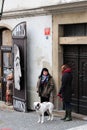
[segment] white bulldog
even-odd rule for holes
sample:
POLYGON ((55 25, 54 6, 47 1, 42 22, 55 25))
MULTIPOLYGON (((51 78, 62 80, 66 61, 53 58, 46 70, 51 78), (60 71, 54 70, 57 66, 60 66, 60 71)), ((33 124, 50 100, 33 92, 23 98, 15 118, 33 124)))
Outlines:
POLYGON ((53 103, 49 102, 44 102, 42 103, 38 102, 34 102, 34 108, 38 114, 38 123, 41 123, 39 122, 44 123, 44 113, 47 111, 49 115, 48 121, 49 120, 53 120, 53 112, 52 114, 54 106, 53 103))

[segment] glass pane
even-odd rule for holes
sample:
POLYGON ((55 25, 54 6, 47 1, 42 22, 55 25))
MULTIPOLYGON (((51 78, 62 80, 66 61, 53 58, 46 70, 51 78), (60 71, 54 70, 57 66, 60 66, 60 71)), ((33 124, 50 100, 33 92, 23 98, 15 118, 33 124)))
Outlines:
POLYGON ((6 78, 8 74, 12 73, 13 69, 12 68, 12 54, 10 53, 3 53, 3 77, 5 82, 6 80, 6 78))

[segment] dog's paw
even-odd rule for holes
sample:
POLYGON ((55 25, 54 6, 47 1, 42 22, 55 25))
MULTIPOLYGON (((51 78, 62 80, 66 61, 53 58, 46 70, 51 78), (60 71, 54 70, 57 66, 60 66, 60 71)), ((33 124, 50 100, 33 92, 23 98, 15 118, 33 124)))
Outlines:
POLYGON ((50 116, 47 120, 49 120, 47 121, 51 120, 50 116))
POLYGON ((40 123, 40 121, 39 119, 37 123, 40 123))
POLYGON ((51 118, 51 122, 53 119, 53 115, 51 118))
POLYGON ((45 121, 41 121, 41 124, 45 123, 43 122, 45 121))

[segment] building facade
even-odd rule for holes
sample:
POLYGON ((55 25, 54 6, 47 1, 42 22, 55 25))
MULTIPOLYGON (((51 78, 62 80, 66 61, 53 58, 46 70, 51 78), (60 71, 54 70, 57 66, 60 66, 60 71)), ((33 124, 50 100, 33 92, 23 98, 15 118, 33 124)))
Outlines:
MULTIPOLYGON (((87 2, 82 0, 60 0, 62 1, 55 0, 51 2, 49 0, 45 2, 46 1, 43 2, 39 0, 35 2, 34 0, 29 2, 30 1, 26 0, 26 3, 20 0, 14 3, 14 1, 8 2, 8 0, 5 0, 4 6, 4 10, 3 14, 2 19, 0 22, 0 33, 1 41, 0 39, 1 51, 1 77, 3 77, 3 73, 4 69, 3 65, 3 61, 6 61, 6 54, 8 58, 9 57, 10 57, 11 50, 4 47, 10 46, 8 47, 13 46, 14 43, 18 43, 22 44, 22 42, 17 41, 17 37, 16 38, 16 42, 14 42, 15 38, 14 36, 17 36, 19 31, 22 27, 18 26, 23 23, 26 24, 26 35, 21 35, 20 33, 19 39, 23 36, 22 38, 24 42, 23 43, 27 42, 26 43, 26 49, 22 51, 25 54, 26 60, 24 65, 26 69, 24 77, 26 77, 26 79, 24 79, 26 88, 25 90, 27 94, 23 93, 25 94, 24 99, 28 100, 27 101, 27 105, 28 109, 33 109, 33 102, 38 100, 39 102, 39 98, 36 92, 36 86, 39 74, 40 74, 41 70, 43 67, 47 67, 52 75, 54 79, 55 83, 55 91, 53 95, 51 100, 54 102, 56 111, 57 110, 62 109, 62 105, 60 100, 58 98, 54 98, 58 91, 61 85, 61 73, 60 68, 63 63, 67 63, 72 67, 73 71, 73 92, 72 99, 73 111, 77 112, 78 113, 87 114, 87 109, 86 111, 87 103, 87 97, 86 86, 87 78, 86 80, 87 74, 86 75, 87 67, 86 61, 87 55, 86 53, 87 49, 87 36, 86 38, 87 32, 87 17, 86 19, 87 12, 86 5, 87 7, 87 2), (15 28, 16 30, 16 35, 14 33, 15 28)), ((17 93, 14 89, 14 97, 21 94, 20 90, 17 93)), ((20 102, 17 102, 18 107, 20 107, 20 102)), ((5 90, 2 88, 3 92, 2 93, 3 96, 5 90)), ((1 87, 3 87, 2 81, 1 83, 1 87)), ((22 97, 20 96, 17 98, 19 99, 22 97)), ((13 50, 12 53, 13 55, 13 50)))

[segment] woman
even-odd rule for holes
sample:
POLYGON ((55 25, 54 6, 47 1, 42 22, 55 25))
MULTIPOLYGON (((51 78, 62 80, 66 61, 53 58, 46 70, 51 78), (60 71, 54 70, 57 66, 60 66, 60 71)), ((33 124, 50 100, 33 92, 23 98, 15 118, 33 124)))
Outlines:
POLYGON ((66 64, 64 66, 63 64, 61 68, 62 74, 62 83, 58 96, 62 97, 65 109, 66 112, 65 113, 64 119, 63 117, 62 120, 68 121, 72 120, 71 113, 71 104, 72 90, 71 84, 72 82, 72 72, 70 67, 66 64))
POLYGON ((40 97, 41 102, 46 102, 47 100, 47 103, 50 99, 50 95, 54 88, 54 84, 52 76, 50 75, 48 69, 47 68, 43 68, 39 77, 37 84, 37 91, 40 97))

